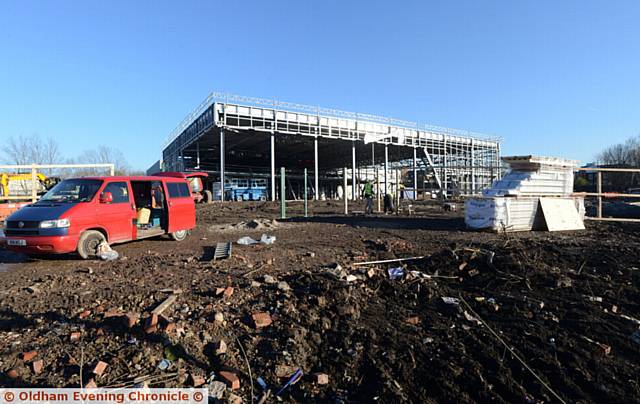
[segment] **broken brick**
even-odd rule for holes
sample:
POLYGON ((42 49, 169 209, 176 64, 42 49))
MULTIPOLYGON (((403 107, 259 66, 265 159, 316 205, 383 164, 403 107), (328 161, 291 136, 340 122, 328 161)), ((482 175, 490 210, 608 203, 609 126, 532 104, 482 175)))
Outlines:
POLYGON ((154 313, 149 317, 148 317, 146 322, 144 331, 148 334, 155 332, 158 328, 158 315, 154 313))
POLYGON ((33 370, 35 374, 40 374, 43 368, 44 364, 43 360, 37 360, 32 363, 33 370))
POLYGON ((176 327, 175 323, 171 322, 167 323, 164 329, 164 330, 166 333, 170 333, 174 331, 176 327))
POLYGON ((72 332, 70 335, 70 341, 76 341, 80 340, 82 334, 80 333, 82 332, 72 332))
POLYGON ((129 328, 131 328, 135 326, 139 320, 140 316, 136 313, 135 313, 130 312, 125 314, 124 319, 125 325, 129 328))
POLYGON ((252 315, 252 318, 254 322, 256 328, 262 328, 268 326, 272 323, 272 320, 270 314, 265 312, 257 312, 252 315))
POLYGON ((416 325, 420 324, 421 321, 419 317, 415 316, 411 317, 410 317, 405 320, 407 324, 416 325))
POLYGON ((97 384, 95 383, 94 379, 91 378, 85 385, 84 387, 88 389, 92 389, 97 388, 97 384))
POLYGON ((22 360, 26 362, 28 362, 30 361, 38 355, 38 352, 34 350, 34 351, 23 352, 22 355, 22 360))
POLYGON ((82 312, 77 316, 81 319, 84 319, 90 316, 91 312, 90 310, 86 310, 82 312))
POLYGON ((220 371, 219 373, 222 378, 226 380, 232 390, 236 390, 240 388, 240 382, 236 374, 232 372, 226 371, 220 371))
POLYGON ((195 387, 197 387, 203 385, 205 382, 205 378, 203 377, 204 376, 191 374, 190 376, 192 385, 195 387))
POLYGON ((315 379, 315 383, 319 385, 325 385, 329 383, 329 377, 327 374, 323 373, 315 373, 314 375, 315 379))
POLYGON ((228 298, 232 296, 234 291, 234 288, 232 287, 228 287, 224 289, 224 297, 228 298))
POLYGON ((16 379, 20 376, 19 375, 16 369, 11 369, 5 374, 11 379, 16 379))
POLYGON ((158 323, 159 318, 157 314, 153 313, 150 317, 148 317, 146 324, 147 327, 157 325, 158 323))
POLYGON ((104 372, 106 369, 108 365, 106 362, 100 361, 99 361, 94 368, 92 372, 98 376, 101 376, 104 372))

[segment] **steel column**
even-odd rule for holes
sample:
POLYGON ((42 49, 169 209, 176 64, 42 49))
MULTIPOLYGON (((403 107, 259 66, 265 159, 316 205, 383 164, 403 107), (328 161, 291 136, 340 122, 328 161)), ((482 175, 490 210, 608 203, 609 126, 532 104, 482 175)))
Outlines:
POLYGON ((200 169, 200 156, 199 143, 200 142, 196 143, 197 158, 196 161, 197 165, 197 169, 200 169))
POLYGON ((344 167, 343 172, 343 185, 344 193, 343 191, 344 209, 344 214, 348 216, 348 203, 347 190, 346 192, 347 186, 347 167, 344 167))
POLYGON ((376 182, 376 188, 377 208, 378 214, 381 210, 381 206, 380 189, 380 181, 379 168, 377 167, 375 168, 376 182))
POLYGON ((385 181, 384 188, 384 195, 388 195, 388 146, 389 145, 385 144, 384 152, 384 183, 385 181))
POLYGON ((355 142, 356 141, 352 142, 352 171, 351 175, 352 179, 352 200, 355 201, 357 196, 356 183, 356 151, 355 142))
POLYGON ((413 149, 413 185, 414 191, 413 196, 413 200, 417 200, 417 189, 418 185, 417 178, 417 151, 415 147, 413 149))
POLYGON ((270 154, 271 176, 271 200, 274 201, 276 200, 276 196, 275 171, 275 138, 274 133, 271 133, 270 138, 270 154))
POLYGON ((304 171, 304 217, 308 217, 308 195, 307 197, 308 192, 307 189, 308 189, 307 180, 307 168, 305 168, 304 171))
POLYGON ((471 144, 471 165, 470 169, 471 175, 471 194, 475 194, 476 190, 475 168, 475 160, 474 143, 473 139, 470 140, 471 144))
POLYGON ((314 140, 314 183, 315 187, 314 192, 314 198, 316 201, 319 200, 319 180, 318 157, 318 140, 317 135, 314 140))
POLYGON ((375 166, 375 143, 372 143, 371 146, 371 152, 372 162, 372 166, 375 166))
POLYGON ((225 132, 222 127, 220 130, 220 181, 221 197, 221 201, 225 201, 225 132))
POLYGON ((286 219, 286 198, 285 177, 285 168, 281 166, 280 173, 281 180, 280 185, 280 198, 281 204, 280 205, 281 211, 281 219, 286 219))

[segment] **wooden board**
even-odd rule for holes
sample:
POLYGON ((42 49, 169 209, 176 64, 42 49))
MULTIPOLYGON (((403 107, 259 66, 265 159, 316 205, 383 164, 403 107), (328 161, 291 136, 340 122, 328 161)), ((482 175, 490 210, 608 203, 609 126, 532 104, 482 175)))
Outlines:
POLYGON ((575 205, 575 203, 572 199, 548 198, 540 198, 540 207, 543 213, 546 224, 549 231, 583 230, 585 229, 584 222, 581 218, 575 205))

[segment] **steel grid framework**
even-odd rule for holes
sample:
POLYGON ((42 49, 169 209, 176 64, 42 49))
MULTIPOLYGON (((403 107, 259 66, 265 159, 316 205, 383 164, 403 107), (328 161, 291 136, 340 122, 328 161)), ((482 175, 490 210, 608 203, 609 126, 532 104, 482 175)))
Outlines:
MULTIPOLYGON (((473 194, 488 186, 500 176, 500 138, 491 138, 475 132, 452 129, 371 115, 276 101, 218 93, 212 93, 172 131, 165 143, 163 154, 163 168, 167 170, 183 170, 187 168, 181 154, 214 128, 221 130, 221 140, 224 133, 279 134, 308 137, 315 139, 322 138, 347 141, 353 145, 371 142, 385 147, 392 146, 410 150, 414 148, 413 159, 398 158, 385 164, 413 167, 413 171, 424 170, 440 189, 456 190, 463 194, 473 194)), ((354 162, 353 167, 369 166, 370 159, 361 157, 359 162, 354 162)), ((225 160, 221 153, 220 161, 225 160)), ((220 172, 224 172, 222 165, 220 172)))

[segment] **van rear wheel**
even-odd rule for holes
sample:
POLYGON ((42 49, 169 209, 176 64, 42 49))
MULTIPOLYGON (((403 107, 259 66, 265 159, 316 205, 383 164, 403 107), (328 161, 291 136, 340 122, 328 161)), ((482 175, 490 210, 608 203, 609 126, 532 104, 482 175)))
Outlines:
POLYGON ((187 238, 188 232, 187 230, 186 230, 180 230, 170 234, 171 238, 176 241, 182 241, 187 238))
POLYGON ((77 251, 81 258, 87 259, 96 255, 98 246, 107 239, 105 237, 101 232, 94 230, 89 230, 82 233, 79 239, 78 244, 77 251))

